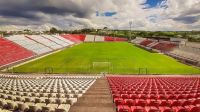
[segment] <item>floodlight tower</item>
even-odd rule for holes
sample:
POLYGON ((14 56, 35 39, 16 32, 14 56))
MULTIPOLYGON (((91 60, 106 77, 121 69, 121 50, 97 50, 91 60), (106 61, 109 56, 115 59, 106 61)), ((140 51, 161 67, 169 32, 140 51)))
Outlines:
POLYGON ((130 21, 129 20, 130 32, 129 41, 131 38, 131 32, 132 28, 131 30, 132 26, 132 23, 134 22, 130 21))

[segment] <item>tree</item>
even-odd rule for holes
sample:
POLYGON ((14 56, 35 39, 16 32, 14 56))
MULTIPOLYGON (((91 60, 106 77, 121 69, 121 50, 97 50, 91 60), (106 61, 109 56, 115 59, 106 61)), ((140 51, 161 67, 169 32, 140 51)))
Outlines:
POLYGON ((104 27, 103 30, 108 30, 108 27, 104 27))
POLYGON ((51 32, 53 34, 58 32, 58 30, 54 27, 53 26, 50 30, 50 34, 51 32))

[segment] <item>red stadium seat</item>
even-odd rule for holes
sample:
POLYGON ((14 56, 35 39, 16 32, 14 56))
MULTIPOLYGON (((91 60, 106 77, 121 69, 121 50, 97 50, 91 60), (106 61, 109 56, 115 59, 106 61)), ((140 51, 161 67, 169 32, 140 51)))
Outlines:
POLYGON ((150 95, 150 99, 158 99, 158 96, 156 95, 150 95))
POLYGON ((81 34, 61 34, 63 35, 59 35, 62 37, 72 41, 76 43, 79 43, 85 40, 85 35, 81 34))
POLYGON ((172 106, 182 106, 183 102, 179 101, 173 101, 172 104, 172 106))
POLYGON ((13 63, 18 61, 21 60, 34 56, 34 53, 14 43, 1 37, 0 38, 0 66, 1 66, 13 63))
POLYGON ((104 41, 127 41, 127 38, 112 37, 106 36, 104 37, 104 41))
POLYGON ((176 44, 167 42, 161 42, 151 47, 154 49, 155 49, 163 51, 168 51, 174 48, 175 46, 176 48, 176 44))
POLYGON ((161 112, 161 110, 155 107, 151 107, 153 106, 149 107, 145 107, 147 111, 148 112, 161 112))
MULTIPOLYGON (((176 95, 170 95, 168 96, 168 99, 176 99, 177 97, 176 95)), ((169 94, 169 93, 168 93, 169 94)))
POLYGON ((171 102, 169 101, 163 100, 160 105, 161 106, 166 106, 170 107, 171 106, 171 102))
POLYGON ((192 112, 200 112, 200 106, 198 107, 194 107, 189 111, 192 112))
POLYGON ((195 105, 200 104, 200 99, 196 99, 193 103, 195 105))
POLYGON ((115 38, 106 36, 105 38, 104 36, 104 41, 114 41, 114 39, 115 38))
POLYGON ((121 94, 121 98, 125 99, 129 99, 130 98, 128 94, 121 94))
POLYGON ((187 108, 180 106, 176 106, 178 107, 173 107, 173 109, 177 112, 190 112, 187 108))
POLYGON ((118 105, 117 108, 117 112, 131 112, 131 110, 129 106, 125 105, 118 105))
POLYGON ((125 104, 129 106, 135 106, 136 102, 135 100, 131 99, 125 99, 125 104))
POLYGON ((131 106, 131 112, 147 112, 145 108, 140 106, 131 106))
POLYGON ((156 100, 151 100, 149 104, 149 106, 152 106, 159 107, 160 103, 160 101, 156 100))
POLYGON ((127 76, 129 77, 109 77, 107 78, 109 83, 113 89, 110 91, 116 92, 114 91, 119 91, 120 95, 115 95, 115 97, 122 97, 117 103, 116 101, 116 105, 122 104, 131 107, 131 112, 199 112, 200 102, 200 97, 199 99, 200 93, 200 86, 200 78, 196 77, 133 77, 127 76))
POLYGON ((158 108, 162 111, 160 112, 177 112, 175 110, 169 107, 160 107, 158 108))
POLYGON ((185 94, 180 94, 178 97, 178 99, 186 99, 187 97, 187 95, 185 94))
POLYGON ((184 101, 182 106, 192 105, 194 101, 192 100, 188 100, 184 101))
POLYGON ((143 93, 140 97, 140 99, 148 99, 150 97, 148 95, 144 94, 143 93))
POLYGON ((114 102, 116 105, 116 106, 120 105, 124 105, 125 103, 123 99, 121 98, 116 98, 115 97, 114 102))
POLYGON ((139 44, 145 46, 146 46, 153 42, 152 40, 147 39, 143 41, 139 44))
POLYGON ((146 100, 141 99, 137 101, 139 102, 136 103, 137 106, 141 106, 144 107, 148 105, 146 104, 148 104, 146 100))
POLYGON ((119 94, 113 94, 113 99, 116 98, 121 98, 121 95, 119 94))
POLYGON ((130 94, 130 98, 133 99, 138 99, 140 97, 136 94, 130 94))
POLYGON ((168 99, 168 96, 164 95, 159 95, 159 99, 166 100, 164 99, 168 99))

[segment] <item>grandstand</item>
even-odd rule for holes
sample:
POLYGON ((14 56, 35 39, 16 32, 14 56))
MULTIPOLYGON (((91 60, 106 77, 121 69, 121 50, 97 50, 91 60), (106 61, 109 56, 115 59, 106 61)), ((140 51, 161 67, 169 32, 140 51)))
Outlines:
POLYGON ((76 43, 85 42, 118 42, 127 41, 127 40, 126 38, 114 37, 103 36, 95 35, 91 35, 77 34, 61 34, 63 35, 59 35, 61 36, 72 41, 76 43))
POLYGON ((141 38, 137 38, 133 40, 132 39, 132 43, 136 43, 135 44, 143 47, 148 49, 151 48, 149 49, 154 49, 160 52, 165 52, 169 51, 173 49, 177 46, 177 43, 169 41, 165 41, 159 40, 160 41, 152 39, 141 38))
POLYGON ((102 36, 95 36, 95 42, 104 42, 104 37, 102 36))
POLYGON ((24 59, 29 58, 35 55, 34 54, 34 53, 14 43, 5 39, 0 37, 0 46, 1 44, 0 49, 0 66, 1 66, 5 65, 4 66, 10 63, 15 63, 13 62, 19 61, 24 59))
POLYGON ((9 111, 7 112, 14 111, 22 111, 37 112, 41 111, 42 112, 68 112, 71 106, 85 93, 95 81, 98 77, 94 76, 41 76, 32 76, 4 75, 0 75, 0 105, 1 109, 0 110, 1 112, 7 110, 9 111))
POLYGON ((143 41, 139 44, 145 46, 146 46, 154 42, 152 41, 154 40, 147 39, 143 41))
POLYGON ((189 43, 184 44, 170 41, 160 41, 153 39, 137 38, 128 43, 127 39, 116 37, 76 34, 63 34, 59 35, 13 35, 0 38, 0 66, 6 66, 16 62, 25 61, 29 59, 34 59, 34 61, 15 67, 11 70, 12 74, 8 71, 0 74, 0 112, 200 112, 200 80, 199 76, 181 76, 184 74, 200 74, 199 68, 183 64, 172 58, 165 55, 169 55, 181 61, 185 60, 191 64, 198 65, 200 61, 199 57, 199 46, 195 44, 189 43), (160 53, 152 53, 140 48, 155 50, 160 53), (46 57, 45 54, 55 53, 46 57), (118 74, 131 74, 122 76, 118 74), (153 74, 166 74, 156 76, 153 74), (36 58, 36 57, 45 56, 39 59, 36 58), (36 70, 46 71, 40 73, 41 72, 36 70), (133 74, 137 76, 129 76, 133 74))
POLYGON ((95 40, 95 35, 86 35, 85 40, 83 41, 88 42, 94 42, 95 40))
POLYGON ((152 45, 151 44, 151 48, 156 49, 162 52, 170 51, 171 50, 176 47, 176 44, 169 42, 159 42, 159 43, 152 45))
POLYGON ((62 37, 57 35, 11 35, 13 36, 8 36, 4 38, 2 37, 0 38, 2 43, 3 44, 0 44, 5 46, 1 48, 3 54, 1 56, 7 57, 5 58, 1 58, 1 60, 0 67, 7 66, 8 66, 11 64, 13 64, 23 60, 24 59, 32 59, 32 57, 36 57, 45 54, 47 54, 56 50, 64 48, 74 44, 75 43, 62 37), (31 53, 26 53, 25 51, 20 51, 19 47, 22 50, 22 48, 32 53, 32 55, 29 54, 31 53), (11 59, 7 56, 8 54, 14 57, 12 57, 11 58, 13 59, 11 59), (8 52, 4 53, 6 52, 3 52, 4 50, 8 52), (23 55, 21 56, 16 56, 18 55, 23 55), (11 53, 15 53, 12 55, 11 54, 11 53), (11 45, 12 43, 12 47, 11 45), (11 50, 8 50, 9 49, 11 50))
POLYGON ((123 41, 127 41, 127 38, 125 38, 115 37, 115 41, 119 41, 119 42, 123 41))
POLYGON ((62 37, 75 43, 79 43, 83 41, 82 40, 81 41, 79 37, 78 39, 77 36, 72 35, 74 34, 61 34, 63 35, 59 35, 62 37))
POLYGON ((104 41, 113 41, 116 40, 112 37, 105 36, 104 41))
POLYGON ((181 76, 173 77, 154 77, 156 76, 150 77, 132 77, 128 76, 122 77, 116 76, 110 77, 109 75, 108 80, 113 98, 113 102, 115 103, 117 110, 117 112, 198 112, 200 111, 200 107, 199 106, 200 102, 199 97, 200 97, 199 84, 200 78, 198 77, 179 77, 181 76))
POLYGON ((66 48, 66 46, 74 44, 74 42, 68 39, 63 38, 62 36, 56 35, 50 35, 54 37, 55 37, 60 40, 66 43, 65 46, 66 48))
POLYGON ((73 34, 73 37, 81 41, 84 41, 86 36, 87 35, 81 34, 73 34))
POLYGON ((132 43, 134 43, 139 46, 140 46, 148 50, 153 50, 157 52, 160 52, 165 53, 165 54, 177 59, 184 63, 191 64, 196 66, 200 66, 200 47, 198 43, 188 42, 183 42, 181 41, 177 43, 178 42, 170 41, 158 41, 150 39, 141 38, 137 38, 133 40, 132 39, 132 43))
POLYGON ((169 55, 175 58, 183 61, 184 62, 189 63, 195 65, 197 65, 198 67, 199 61, 199 56, 195 54, 186 52, 187 51, 183 51, 178 49, 174 49, 174 50, 169 52, 168 55, 169 55))
POLYGON ((137 44, 138 44, 145 40, 145 38, 137 37, 135 39, 130 42, 137 44))
POLYGON ((55 36, 47 35, 41 35, 44 37, 50 40, 63 47, 67 47, 65 46, 69 44, 68 43, 64 41, 59 38, 53 37, 55 36))
POLYGON ((5 74, 7 75, 0 74, 0 111, 4 111, 9 112, 13 111, 34 112, 88 112, 88 110, 93 110, 90 112, 98 112, 102 111, 107 112, 200 112, 200 99, 199 101, 200 94, 200 90, 199 86, 200 78, 197 76, 118 76, 110 75, 105 77, 97 76, 74 76, 54 75, 50 76, 46 75, 13 75, 5 74))
POLYGON ((0 0, 0 112, 200 112, 200 0, 0 0))
POLYGON ((44 36, 38 35, 31 35, 26 37, 28 37, 28 38, 33 40, 53 50, 55 50, 61 48, 62 48, 62 46, 56 43, 48 38, 44 36))
POLYGON ((182 60, 186 62, 190 62, 188 63, 195 65, 200 66, 200 46, 196 43, 192 44, 192 42, 187 42, 183 44, 182 43, 175 49, 169 52, 168 55, 169 55, 178 59, 182 60))
POLYGON ((36 41, 32 40, 28 38, 26 37, 28 36, 20 35, 13 35, 15 36, 4 37, 7 39, 14 42, 19 45, 29 50, 34 52, 35 53, 39 55, 45 53, 52 51, 52 49, 48 48, 49 47, 42 45, 44 44, 41 44, 36 41))
POLYGON ((184 46, 184 45, 189 47, 196 48, 200 48, 200 44, 195 42, 186 42, 182 45, 184 46))

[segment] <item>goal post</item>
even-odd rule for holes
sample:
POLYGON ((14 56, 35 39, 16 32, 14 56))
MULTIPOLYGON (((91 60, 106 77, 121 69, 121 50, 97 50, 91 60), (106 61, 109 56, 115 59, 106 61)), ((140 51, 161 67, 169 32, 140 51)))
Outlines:
POLYGON ((105 73, 109 73, 112 69, 112 63, 108 61, 95 61, 93 62, 92 63, 92 68, 91 66, 92 71, 94 71, 100 73, 104 72, 105 73))
POLYGON ((147 76, 148 73, 148 69, 146 68, 139 68, 138 70, 138 74, 146 74, 147 76))

